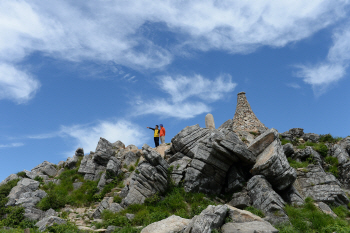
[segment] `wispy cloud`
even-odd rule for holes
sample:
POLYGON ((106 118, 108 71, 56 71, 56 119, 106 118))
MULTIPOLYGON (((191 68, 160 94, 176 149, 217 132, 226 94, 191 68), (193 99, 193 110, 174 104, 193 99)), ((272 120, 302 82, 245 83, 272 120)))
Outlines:
POLYGON ((34 78, 29 74, 23 71, 22 71, 11 65, 5 64, 0 64, 0 99, 8 99, 13 101, 19 104, 25 103, 31 99, 35 94, 40 87, 40 82, 34 78))
POLYGON ((237 84, 232 82, 232 78, 229 74, 224 74, 212 80, 201 76, 202 75, 195 75, 190 77, 184 76, 166 76, 158 78, 156 83, 159 85, 159 89, 167 93, 171 98, 151 99, 153 100, 143 101, 139 98, 137 99, 135 115, 156 114, 166 117, 173 117, 183 119, 192 118, 200 114, 211 111, 211 107, 207 104, 224 98, 224 96, 233 91, 237 84), (156 107, 157 111, 153 111, 156 107))
POLYGON ((130 121, 125 120, 122 119, 99 121, 95 123, 87 124, 77 124, 69 126, 61 126, 61 129, 56 132, 46 134, 32 135, 26 138, 33 139, 47 139, 56 137, 67 138, 71 138, 74 142, 74 146, 71 151, 67 152, 67 156, 72 156, 76 148, 80 147, 84 148, 84 151, 88 153, 90 151, 95 151, 97 143, 101 137, 105 138, 113 143, 118 140, 122 141, 126 145, 133 144, 137 146, 141 146, 147 140, 146 134, 144 129, 130 121))
POLYGON ((286 85, 295 89, 299 89, 302 87, 298 84, 294 83, 289 83, 286 85))
MULTIPOLYGON (((291 42, 297 41, 308 37, 319 30, 346 16, 346 6, 350 2, 339 0, 336 5, 332 0, 307 1, 303 0, 287 1, 248 1, 230 0, 216 1, 212 0, 206 1, 197 0, 191 1, 155 1, 151 0, 119 1, 82 1, 54 0, 49 2, 37 0, 29 1, 22 1, 2 0, 0 4, 0 63, 5 63, 13 66, 24 60, 27 56, 35 52, 51 57, 75 62, 90 61, 97 61, 101 63, 110 62, 135 69, 157 69, 165 67, 172 62, 177 54, 189 53, 193 50, 207 51, 212 50, 221 50, 230 53, 249 53, 262 46, 282 47, 291 42), (146 23, 151 25, 160 23, 165 26, 162 30, 175 34, 173 43, 164 45, 142 30, 146 23)), ((20 102, 28 98, 20 96, 20 102)), ((35 92, 25 95, 32 97, 35 92)))
POLYGON ((0 148, 6 148, 19 147, 24 146, 24 143, 11 143, 9 144, 0 144, 0 148))
POLYGON ((320 95, 326 92, 330 85, 331 84, 335 83, 345 77, 347 73, 347 69, 350 64, 350 25, 347 25, 337 30, 336 29, 333 35, 333 44, 330 48, 327 56, 325 60, 317 64, 309 65, 300 65, 296 67, 300 69, 297 73, 298 77, 302 78, 305 83, 310 84, 313 88, 315 95, 320 95))

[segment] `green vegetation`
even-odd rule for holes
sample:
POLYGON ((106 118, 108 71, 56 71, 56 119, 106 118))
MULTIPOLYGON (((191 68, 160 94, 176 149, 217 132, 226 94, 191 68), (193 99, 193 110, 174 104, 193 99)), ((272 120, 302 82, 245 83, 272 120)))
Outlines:
MULTIPOLYGON (((102 215, 103 222, 101 227, 105 227, 110 225, 121 226, 125 226, 130 228, 142 225, 145 226, 157 221, 164 219, 174 214, 184 218, 191 218, 199 214, 209 205, 214 204, 214 202, 207 198, 205 194, 199 193, 186 193, 183 188, 177 187, 170 187, 166 195, 162 198, 157 194, 145 200, 144 205, 137 204, 131 205, 124 210, 118 213, 113 213, 109 211, 104 211, 102 215), (130 221, 125 216, 126 213, 130 213, 135 214, 135 218, 130 221)), ((135 232, 133 231, 122 231, 125 232, 135 232)))
POLYGON ((341 140, 343 139, 340 137, 334 137, 330 134, 321 134, 319 140, 319 142, 327 143, 325 142, 332 143, 336 143, 341 140))
POLYGON ((61 225, 55 224, 47 229, 49 230, 47 231, 54 233, 77 233, 82 232, 73 224, 68 222, 67 224, 63 224, 61 225))
POLYGON ((36 181, 38 181, 42 186, 44 183, 44 179, 41 177, 37 176, 33 179, 36 181))
POLYGON ((313 147, 314 150, 318 152, 321 156, 326 157, 328 153, 328 147, 323 143, 317 143, 319 144, 315 144, 313 147))
POLYGON ((130 171, 128 172, 133 172, 135 170, 135 166, 131 165, 128 170, 130 171))
POLYGON ((262 211, 251 206, 247 207, 243 210, 245 210, 248 211, 262 218, 266 217, 265 216, 263 212, 262 211))
POLYGON ((20 177, 26 178, 27 177, 25 172, 23 171, 19 172, 16 174, 20 177))
POLYGON ((320 211, 314 204, 312 198, 306 198, 305 203, 302 207, 293 207, 289 205, 285 206, 285 210, 289 218, 292 225, 280 225, 275 227, 282 233, 330 233, 334 232, 341 233, 350 232, 350 224, 344 219, 348 214, 346 208, 335 208, 336 212, 341 213, 338 219, 331 216, 320 211))
POLYGON ((336 177, 338 178, 339 177, 338 164, 338 159, 335 157, 329 156, 325 158, 325 162, 331 165, 328 167, 327 167, 326 171, 331 173, 336 177))
POLYGON ((255 136, 259 135, 258 134, 257 132, 251 131, 249 133, 255 136))
POLYGON ((73 206, 83 206, 89 205, 95 201, 94 196, 98 190, 96 181, 84 181, 83 176, 77 173, 78 169, 71 170, 67 170, 63 171, 59 178, 62 181, 57 185, 51 182, 49 184, 43 185, 42 189, 46 191, 48 195, 41 200, 37 205, 39 209, 46 210, 52 208, 56 210, 61 208, 65 206, 65 204, 69 204, 73 206), (79 189, 73 191, 73 184, 76 180, 84 183, 79 189))
POLYGON ((290 166, 296 169, 299 168, 304 168, 306 167, 311 163, 308 161, 299 162, 290 158, 288 158, 288 163, 289 161, 290 166))

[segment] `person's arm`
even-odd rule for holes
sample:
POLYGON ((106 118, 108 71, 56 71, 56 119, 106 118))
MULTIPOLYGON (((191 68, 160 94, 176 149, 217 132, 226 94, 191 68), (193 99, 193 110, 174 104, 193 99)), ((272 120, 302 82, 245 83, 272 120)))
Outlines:
POLYGON ((156 129, 149 127, 148 128, 154 131, 156 129))

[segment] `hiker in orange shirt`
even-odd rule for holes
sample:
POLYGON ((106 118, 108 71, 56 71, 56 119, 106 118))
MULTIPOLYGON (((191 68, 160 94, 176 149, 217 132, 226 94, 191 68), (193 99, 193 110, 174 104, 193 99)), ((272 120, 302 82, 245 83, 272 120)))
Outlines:
POLYGON ((161 144, 165 144, 165 132, 166 134, 165 129, 163 126, 163 124, 160 124, 161 129, 160 130, 159 137, 160 135, 161 144))

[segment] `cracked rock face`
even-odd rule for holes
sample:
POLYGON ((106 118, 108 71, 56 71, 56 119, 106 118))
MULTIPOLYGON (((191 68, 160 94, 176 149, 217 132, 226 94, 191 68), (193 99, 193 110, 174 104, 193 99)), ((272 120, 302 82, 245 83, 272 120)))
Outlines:
POLYGON ((165 160, 155 151, 147 145, 144 145, 142 149, 143 149, 143 155, 145 159, 144 161, 140 163, 136 169, 137 170, 132 177, 126 196, 122 201, 121 206, 125 207, 131 204, 140 204, 144 203, 145 199, 154 195, 157 193, 161 194, 165 192, 168 184, 167 178, 167 174, 169 166, 165 160))
POLYGON ((194 217, 183 232, 186 233, 208 233, 212 232, 212 230, 220 228, 224 222, 225 219, 227 214, 228 208, 226 205, 220 205, 216 206, 210 205, 198 215, 194 217))
POLYGON ((342 165, 348 162, 349 162, 350 158, 349 155, 345 149, 340 145, 337 144, 333 146, 333 151, 332 156, 337 158, 338 160, 339 165, 342 165))
POLYGON ((328 204, 343 205, 347 205, 349 202, 349 200, 345 193, 340 186, 340 182, 335 178, 333 174, 325 172, 321 166, 317 165, 310 165, 305 169, 298 169, 297 174, 297 178, 294 184, 294 186, 298 191, 303 198, 309 197, 313 198, 317 202, 323 202, 328 204))
MULTIPOLYGON (((243 179, 240 170, 232 165, 237 162, 252 163, 255 159, 254 155, 249 151, 244 143, 240 141, 236 134, 231 131, 224 129, 221 130, 212 130, 208 137, 198 142, 195 150, 193 158, 189 166, 186 170, 186 174, 184 180, 184 187, 187 192, 201 192, 215 194, 220 193, 227 183, 226 178, 229 171, 231 169, 229 175, 235 175, 236 179, 238 177, 243 179)), ((230 179, 227 188, 232 190, 240 186, 235 180, 230 179)))
POLYGON ((293 184, 296 178, 296 173, 295 169, 290 166, 286 157, 284 153, 283 148, 278 138, 271 143, 257 158, 256 163, 251 170, 252 175, 263 175, 271 184, 274 188, 281 191, 287 188, 293 184))
POLYGON ((6 206, 15 205, 16 201, 19 199, 22 194, 26 193, 30 193, 35 192, 38 188, 40 183, 37 181, 32 180, 32 179, 25 178, 21 180, 20 180, 14 188, 12 188, 12 189, 8 196, 9 200, 6 206))
POLYGON ((263 211, 265 215, 270 217, 271 222, 278 222, 278 218, 288 218, 284 210, 285 203, 281 196, 275 192, 272 188, 271 184, 266 180, 264 176, 258 175, 253 177, 248 181, 247 186, 248 194, 252 201, 254 207, 263 211))

